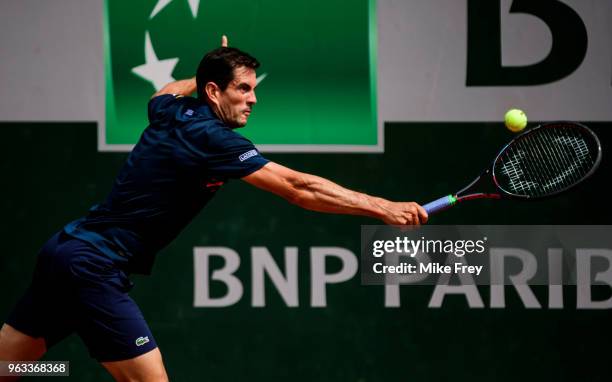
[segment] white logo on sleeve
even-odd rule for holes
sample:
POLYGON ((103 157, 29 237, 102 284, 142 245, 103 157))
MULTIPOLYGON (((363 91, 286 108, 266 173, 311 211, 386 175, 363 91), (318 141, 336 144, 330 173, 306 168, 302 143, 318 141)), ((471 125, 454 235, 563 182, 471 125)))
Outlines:
POLYGON ((253 149, 239 156, 239 160, 242 162, 254 156, 257 156, 258 154, 257 150, 253 149))
POLYGON ((135 344, 139 347, 144 345, 149 342, 149 340, 148 336, 143 336, 145 337, 140 337, 136 339, 135 344))

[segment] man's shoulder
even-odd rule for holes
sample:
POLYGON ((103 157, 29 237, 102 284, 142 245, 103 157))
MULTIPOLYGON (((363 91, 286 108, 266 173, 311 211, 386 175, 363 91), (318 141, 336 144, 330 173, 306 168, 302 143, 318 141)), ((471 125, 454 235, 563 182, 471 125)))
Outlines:
POLYGON ((192 97, 187 97, 177 94, 160 94, 162 95, 157 95, 151 98, 148 103, 150 109, 151 108, 162 107, 166 107, 177 102, 184 102, 188 98, 192 97))
POLYGON ((239 143, 244 144, 246 143, 251 144, 251 142, 239 133, 228 127, 221 121, 216 118, 211 118, 205 115, 194 115, 185 128, 185 132, 190 135, 203 138, 207 145, 212 149, 220 150, 228 146, 232 146, 239 143))
POLYGON ((163 94, 151 98, 148 103, 148 112, 149 122, 152 124, 163 124, 171 121, 176 109, 186 102, 185 97, 173 94, 163 94))
POLYGON ((168 94, 158 96, 152 99, 160 98, 157 102, 163 106, 156 110, 156 115, 164 115, 167 126, 180 129, 183 138, 189 140, 193 140, 202 146, 202 144, 221 151, 224 147, 239 144, 252 144, 252 142, 240 134, 229 127, 222 121, 218 118, 209 105, 195 98, 186 96, 168 94))
POLYGON ((169 123, 170 125, 181 124, 190 124, 210 126, 214 126, 221 123, 207 105, 199 100, 193 97, 171 94, 164 94, 152 98, 149 102, 149 117, 151 123, 169 123))

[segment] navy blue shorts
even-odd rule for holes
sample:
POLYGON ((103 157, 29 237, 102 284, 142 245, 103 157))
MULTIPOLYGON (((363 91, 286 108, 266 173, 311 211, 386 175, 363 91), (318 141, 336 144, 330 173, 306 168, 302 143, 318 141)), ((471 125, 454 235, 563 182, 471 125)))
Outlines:
POLYGON ((130 359, 155 349, 157 345, 139 308, 128 294, 133 285, 124 271, 113 262, 87 243, 72 237, 61 231, 46 243, 39 254, 32 281, 24 296, 20 299, 5 323, 32 337, 45 339, 47 349, 76 331, 87 347, 92 357, 101 362, 130 359))

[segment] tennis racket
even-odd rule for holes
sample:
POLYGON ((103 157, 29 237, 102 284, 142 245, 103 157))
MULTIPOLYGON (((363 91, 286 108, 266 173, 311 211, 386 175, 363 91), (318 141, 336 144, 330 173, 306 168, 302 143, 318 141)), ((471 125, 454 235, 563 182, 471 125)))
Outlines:
POLYGON ((541 125, 527 131, 516 137, 501 150, 489 168, 463 189, 454 194, 448 195, 423 205, 429 215, 448 208, 460 202, 476 199, 497 199, 506 198, 528 200, 545 198, 561 193, 577 185, 592 175, 601 162, 602 149, 598 137, 586 126, 571 122, 556 122, 541 125))

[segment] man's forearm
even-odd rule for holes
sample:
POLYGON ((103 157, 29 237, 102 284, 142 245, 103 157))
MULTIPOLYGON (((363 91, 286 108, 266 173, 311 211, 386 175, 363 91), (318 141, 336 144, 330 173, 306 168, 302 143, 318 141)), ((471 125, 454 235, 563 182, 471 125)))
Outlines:
POLYGON ((197 89, 196 79, 194 76, 193 78, 176 81, 168 84, 154 94, 152 98, 158 96, 166 94, 176 94, 186 96, 193 94, 197 89))
POLYGON ((303 208, 320 212, 335 213, 369 216, 369 217, 380 218, 386 214, 385 204, 389 203, 387 200, 347 189, 326 179, 316 176, 308 174, 301 174, 294 184, 296 192, 293 202, 303 208))
POLYGON ((320 212, 357 215, 367 216, 377 218, 388 224, 400 225, 411 224, 419 224, 427 221, 427 212, 415 202, 395 202, 350 190, 321 177, 295 171, 270 161, 263 167, 242 179, 251 184, 264 190, 274 193, 303 208, 320 212))

